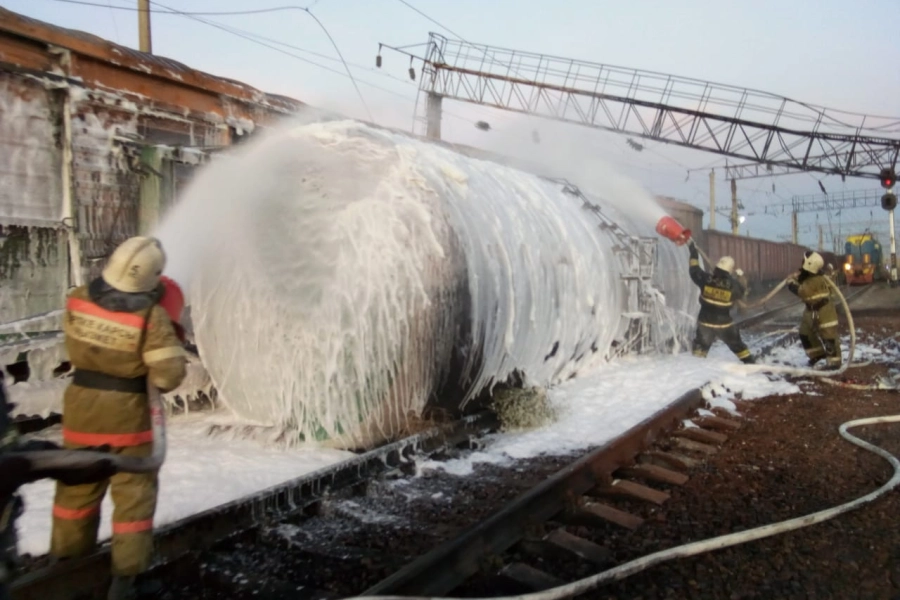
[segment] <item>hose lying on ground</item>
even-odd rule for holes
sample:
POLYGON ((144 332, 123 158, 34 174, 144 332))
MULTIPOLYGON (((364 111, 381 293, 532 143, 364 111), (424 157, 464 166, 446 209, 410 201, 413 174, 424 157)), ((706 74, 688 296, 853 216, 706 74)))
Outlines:
POLYGON ((30 460, 33 470, 76 469, 89 467, 101 461, 111 461, 118 472, 139 473, 151 472, 160 468, 165 460, 167 447, 164 408, 159 390, 148 384, 148 401, 150 406, 153 446, 151 455, 146 457, 132 457, 90 450, 41 450, 17 452, 16 454, 30 460))
MULTIPOLYGON (((513 596, 497 597, 490 600, 558 600, 579 595, 612 581, 617 581, 661 563, 749 542, 796 530, 826 521, 860 507, 877 499, 900 484, 900 461, 892 454, 849 433, 848 429, 861 426, 888 423, 900 423, 900 415, 886 416, 853 420, 842 424, 839 428, 839 434, 850 443, 884 458, 894 469, 890 479, 878 489, 854 500, 835 507, 788 520, 667 549, 628 562, 598 574, 558 587, 543 591, 513 596)), ((348 600, 462 600, 453 598, 398 596, 365 596, 348 600)), ((489 600, 471 598, 467 600, 489 600)))

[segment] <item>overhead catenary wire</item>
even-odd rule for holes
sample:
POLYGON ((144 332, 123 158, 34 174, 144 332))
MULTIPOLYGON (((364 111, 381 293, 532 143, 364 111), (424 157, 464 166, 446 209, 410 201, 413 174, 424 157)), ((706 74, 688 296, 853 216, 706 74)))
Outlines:
MULTIPOLYGON (((153 3, 165 10, 150 9, 155 14, 176 16, 190 19, 283 54, 334 74, 354 80, 359 83, 392 95, 412 104, 416 104, 414 99, 398 92, 352 75, 347 71, 343 72, 271 45, 272 44, 330 61, 340 62, 358 69, 364 70, 406 85, 415 85, 410 82, 394 76, 388 73, 336 57, 328 55, 232 26, 202 18, 197 15, 219 15, 223 16, 245 14, 246 11, 228 12, 208 12, 182 11, 154 2, 153 3)), ((475 123, 473 119, 445 110, 447 116, 469 123, 475 123)), ((99 4, 82 0, 53 0, 79 5, 94 6, 99 4)), ((98 5, 109 8, 132 11, 139 11, 137 8, 112 5, 110 4, 98 5)), ((311 8, 318 2, 313 2, 307 9, 311 8)))
MULTIPOLYGON (((186 16, 236 16, 271 13, 289 11, 299 11, 308 12, 311 7, 307 7, 296 5, 288 5, 255 9, 250 9, 234 11, 179 11, 151 1, 151 4, 156 4, 165 10, 150 9, 150 12, 156 14, 170 14, 186 16)), ((104 4, 87 0, 51 0, 51 1, 69 4, 98 7, 104 7, 112 9, 133 12, 141 12, 140 8, 115 5, 108 3, 104 4)))
MULTIPOLYGON (((346 75, 350 80, 366 112, 370 121, 374 122, 374 118, 356 80, 343 56, 337 43, 320 19, 306 7, 295 7, 310 16, 317 24, 329 40, 342 63, 346 71, 346 75)), ((177 14, 198 20, 212 26, 223 29, 223 27, 204 20, 160 3, 150 0, 150 4, 158 6, 177 14)), ((248 36, 240 36, 246 39, 252 39, 248 36)))

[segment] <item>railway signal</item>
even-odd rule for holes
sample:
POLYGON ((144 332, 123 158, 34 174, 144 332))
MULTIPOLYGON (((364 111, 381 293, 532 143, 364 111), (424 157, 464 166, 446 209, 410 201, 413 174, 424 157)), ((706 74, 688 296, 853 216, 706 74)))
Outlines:
POLYGON ((891 192, 886 192, 881 198, 881 204, 882 208, 886 211, 892 211, 896 208, 897 204, 897 198, 895 194, 891 192))
POLYGON ((895 172, 893 168, 885 168, 880 171, 879 177, 882 187, 886 189, 891 189, 895 185, 896 181, 896 176, 895 172))

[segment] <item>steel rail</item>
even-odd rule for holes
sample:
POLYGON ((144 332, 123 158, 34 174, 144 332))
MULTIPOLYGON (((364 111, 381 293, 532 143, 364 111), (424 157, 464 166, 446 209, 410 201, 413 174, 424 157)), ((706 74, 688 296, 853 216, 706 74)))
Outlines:
POLYGON ((537 523, 549 520, 562 511, 569 502, 595 487, 610 481, 612 473, 618 468, 626 466, 662 432, 672 430, 690 413, 701 406, 704 401, 700 389, 692 389, 673 403, 592 452, 564 468, 537 486, 530 489, 484 521, 472 527, 456 538, 448 541, 362 593, 361 596, 394 595, 438 596, 448 593, 477 571, 485 556, 502 553, 525 536, 528 529, 537 523))

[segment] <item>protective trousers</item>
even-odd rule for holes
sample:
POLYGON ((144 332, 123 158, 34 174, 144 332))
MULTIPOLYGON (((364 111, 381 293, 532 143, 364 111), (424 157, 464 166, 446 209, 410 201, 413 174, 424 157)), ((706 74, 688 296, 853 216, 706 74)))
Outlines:
POLYGON ((721 326, 712 326, 699 322, 693 344, 693 356, 706 357, 710 348, 716 340, 722 340, 728 347, 742 362, 749 363, 754 362, 750 351, 741 338, 738 328, 732 324, 721 326))
POLYGON ((800 339, 811 365, 825 357, 828 367, 840 367, 842 360, 838 332, 838 321, 837 312, 833 303, 829 302, 818 310, 806 309, 803 314, 799 330, 800 339))
MULTIPOLYGON (((114 507, 112 522, 111 567, 113 576, 133 576, 148 570, 151 561, 153 548, 153 517, 156 506, 158 487, 157 472, 136 474, 130 473, 118 473, 106 481, 82 485, 68 486, 58 482, 53 509, 53 524, 50 553, 57 558, 68 558, 82 556, 91 552, 96 545, 100 518, 100 508, 105 492, 109 487, 114 507)), ((113 449, 117 453, 127 456, 148 456, 152 450, 152 444, 113 449)))

